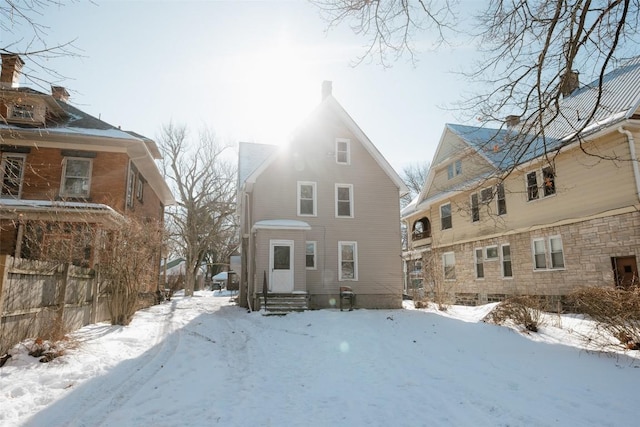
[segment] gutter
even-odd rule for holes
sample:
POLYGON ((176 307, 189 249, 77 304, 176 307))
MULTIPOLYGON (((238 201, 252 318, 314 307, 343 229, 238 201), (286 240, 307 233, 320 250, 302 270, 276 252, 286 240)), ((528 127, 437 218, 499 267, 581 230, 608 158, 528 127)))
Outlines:
POLYGON ((640 166, 639 166, 635 148, 635 142, 634 138, 632 134, 629 130, 623 129, 625 128, 621 126, 616 129, 622 134, 626 135, 628 141, 632 164, 636 187, 636 193, 639 201, 640 199, 640 166))

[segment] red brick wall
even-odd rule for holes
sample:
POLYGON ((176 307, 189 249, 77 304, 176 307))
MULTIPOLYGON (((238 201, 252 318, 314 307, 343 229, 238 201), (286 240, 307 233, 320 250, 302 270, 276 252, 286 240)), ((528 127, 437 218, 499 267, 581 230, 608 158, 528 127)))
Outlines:
MULTIPOLYGON (((126 173, 128 165, 128 156, 124 153, 113 153, 97 152, 93 159, 90 195, 88 201, 95 203, 107 204, 119 212, 124 212, 126 184, 126 173)), ((55 200, 59 195, 63 158, 61 150, 52 148, 39 148, 33 147, 27 156, 22 195, 22 199, 49 200, 55 200)))

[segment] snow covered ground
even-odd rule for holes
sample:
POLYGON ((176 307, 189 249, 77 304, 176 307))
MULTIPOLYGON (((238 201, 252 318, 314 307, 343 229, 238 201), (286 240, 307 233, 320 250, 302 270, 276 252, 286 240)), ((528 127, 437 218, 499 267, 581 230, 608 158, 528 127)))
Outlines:
POLYGON ((573 316, 550 316, 539 334, 523 334, 508 328, 480 322, 491 307, 451 307, 446 314, 410 308, 402 310, 311 311, 279 317, 269 317, 247 312, 231 303, 229 297, 218 292, 198 292, 194 298, 176 297, 171 301, 137 313, 130 326, 91 325, 73 334, 65 355, 45 364, 27 354, 28 342, 12 349, 13 356, 0 370, 0 426, 17 426, 369 426, 637 426, 640 376, 640 356, 635 352, 612 356, 585 351, 581 334, 590 324, 573 316))

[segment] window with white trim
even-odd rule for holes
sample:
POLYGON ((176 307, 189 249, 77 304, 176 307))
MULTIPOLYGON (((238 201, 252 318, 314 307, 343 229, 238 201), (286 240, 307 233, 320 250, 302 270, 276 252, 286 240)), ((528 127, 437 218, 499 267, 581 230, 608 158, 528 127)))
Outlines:
POLYGON ((136 188, 136 197, 138 201, 142 202, 144 198, 144 185, 146 181, 145 181, 141 175, 138 175, 137 179, 136 188))
POLYGON ((339 281, 358 281, 358 276, 357 247, 357 242, 341 241, 338 244, 338 277, 339 281))
POLYGON ((317 253, 317 241, 306 241, 306 269, 313 270, 317 269, 316 253, 317 253))
POLYGON ((565 269, 563 246, 561 236, 552 236, 547 239, 542 238, 532 239, 532 247, 534 270, 561 269, 565 269))
POLYGON ((25 104, 13 104, 11 107, 11 118, 16 119, 34 119, 34 109, 35 109, 33 105, 25 104))
POLYGON ((538 171, 532 171, 526 174, 527 198, 528 201, 536 200, 541 197, 546 197, 555 195, 556 191, 555 178, 555 173, 553 167, 547 166, 538 171))
POLYGON ((336 141, 335 156, 336 154, 336 163, 341 164, 350 165, 350 139, 337 138, 336 141))
POLYGON ((316 182, 297 181, 297 216, 316 216, 317 212, 317 199, 316 182))
POLYGON ((546 261, 545 239, 534 239, 532 242, 532 249, 533 257, 534 269, 539 270, 543 270, 547 268, 546 261))
POLYGON ((0 198, 15 198, 19 199, 21 197, 21 193, 24 175, 25 155, 5 153, 2 156, 0 164, 0 198))
POLYGON ((127 207, 132 208, 134 204, 134 192, 136 181, 136 173, 135 169, 131 163, 130 163, 129 167, 127 183, 126 202, 127 207))
POLYGON ((501 247, 501 269, 503 278, 509 278, 513 277, 511 257, 510 246, 509 244, 503 244, 501 247))
POLYGON ((505 192, 503 183, 501 183, 496 186, 497 211, 498 215, 505 215, 507 212, 505 192))
POLYGON ((565 267, 564 261, 563 248, 562 241, 560 236, 554 236, 549 238, 549 242, 551 267, 553 269, 561 269, 565 267))
POLYGON ((452 228, 452 218, 451 205, 452 204, 448 203, 444 205, 440 205, 441 226, 442 231, 443 230, 452 228))
POLYGON ((88 197, 90 193, 92 164, 92 160, 87 158, 65 157, 63 161, 63 172, 60 193, 61 196, 66 197, 88 197))
POLYGON ((471 216, 472 222, 478 222, 480 219, 480 214, 478 197, 478 193, 474 193, 472 194, 471 195, 471 216))
POLYGON ((442 255, 443 268, 444 280, 456 280, 455 265, 455 256, 454 252, 449 252, 442 255))
POLYGON ((477 279, 481 279, 485 277, 484 272, 483 249, 481 248, 477 248, 474 250, 475 258, 475 269, 476 277, 477 279))
POLYGON ((493 245, 491 246, 487 246, 485 249, 485 260, 490 261, 497 260, 498 258, 498 249, 497 245, 493 245))
POLYGON ((354 216, 353 211, 353 184, 336 184, 335 189, 335 213, 336 217, 344 217, 351 218, 354 216))
POLYGON ((448 179, 453 179, 454 177, 462 174, 462 164, 461 160, 455 160, 455 161, 449 164, 447 168, 447 175, 448 179))

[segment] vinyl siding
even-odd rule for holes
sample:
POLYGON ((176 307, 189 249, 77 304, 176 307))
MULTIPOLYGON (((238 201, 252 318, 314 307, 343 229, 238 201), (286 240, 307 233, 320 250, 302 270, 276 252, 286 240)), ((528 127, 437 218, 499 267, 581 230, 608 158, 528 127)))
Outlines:
MULTIPOLYGON (((323 124, 311 125, 292 142, 288 150, 270 164, 256 180, 253 192, 254 197, 252 222, 270 219, 295 219, 308 223, 313 230, 306 231, 304 241, 317 241, 317 270, 306 270, 303 263, 299 270, 306 275, 307 290, 312 294, 334 296, 342 285, 352 286, 357 294, 395 295, 400 302, 402 287, 402 273, 398 189, 381 167, 356 138, 331 117, 325 117, 323 124), (338 282, 338 241, 356 241, 358 245, 358 281, 338 282), (297 216, 297 185, 298 181, 317 182, 317 216, 297 216), (335 184, 351 184, 353 188, 353 218, 335 218, 335 184), (346 138, 350 140, 351 161, 350 165, 337 164, 335 160, 335 138, 346 138)), ((304 254, 304 245, 296 246, 296 254, 304 254)), ((268 257, 268 253, 259 253, 258 258, 268 257)))
MULTIPOLYGON (((489 186, 489 182, 477 185, 470 190, 458 193, 452 197, 433 204, 426 212, 432 224, 433 245, 438 246, 520 229, 540 226, 561 221, 573 220, 632 205, 638 202, 628 147, 625 136, 616 132, 598 141, 597 152, 600 156, 614 156, 628 160, 612 161, 586 155, 578 148, 560 154, 554 159, 556 173, 555 182, 557 194, 530 201, 527 200, 525 177, 528 172, 541 170, 543 163, 536 163, 513 172, 504 182, 507 207, 507 215, 496 216, 496 201, 492 200, 488 207, 481 204, 480 211, 480 221, 475 223, 471 222, 470 201, 470 194, 489 186), (441 231, 440 205, 451 202, 453 228, 441 231)), ((411 223, 424 215, 425 210, 410 217, 411 223)), ((596 150, 595 144, 586 144, 586 148, 596 150)))

